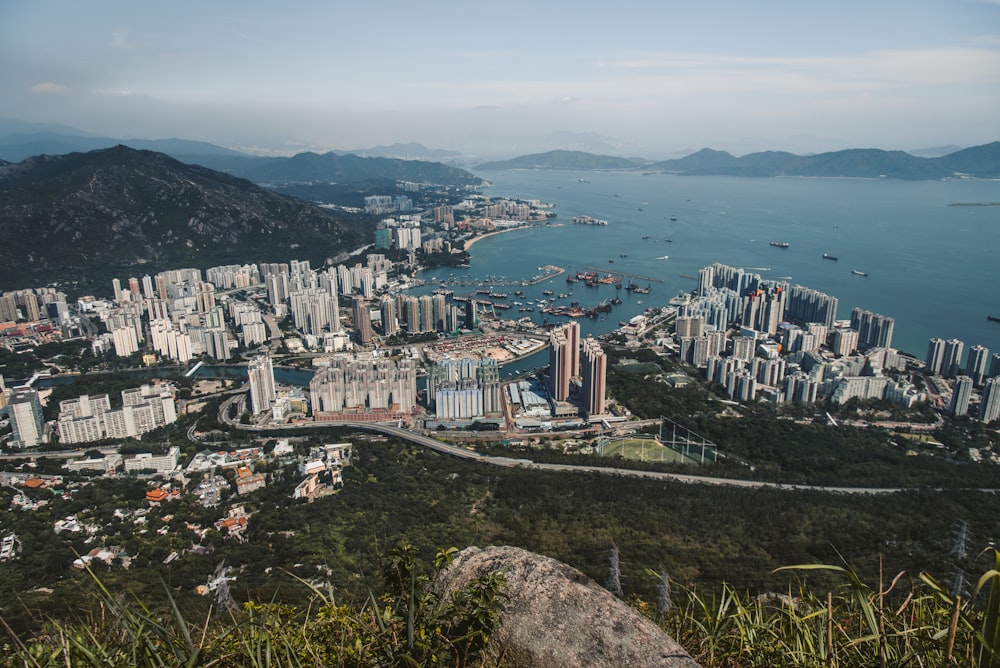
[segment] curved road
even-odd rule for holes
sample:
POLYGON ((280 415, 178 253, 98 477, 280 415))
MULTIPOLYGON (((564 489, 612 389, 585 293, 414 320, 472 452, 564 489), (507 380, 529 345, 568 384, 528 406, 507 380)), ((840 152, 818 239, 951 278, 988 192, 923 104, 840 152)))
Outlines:
MULTIPOLYGON (((309 429, 326 427, 342 427, 396 437, 441 453, 496 466, 563 472, 583 472, 646 479, 758 489, 772 489, 862 495, 890 494, 913 490, 915 488, 886 488, 823 486, 756 481, 607 467, 543 463, 530 460, 487 455, 445 443, 433 438, 399 427, 378 423, 338 422, 302 423, 272 427, 262 427, 238 423, 229 418, 229 409, 233 403, 240 400, 241 396, 235 396, 220 405, 219 421, 242 431, 266 432, 270 429, 309 429)), ((998 492, 998 490, 987 489, 978 491, 998 492)))

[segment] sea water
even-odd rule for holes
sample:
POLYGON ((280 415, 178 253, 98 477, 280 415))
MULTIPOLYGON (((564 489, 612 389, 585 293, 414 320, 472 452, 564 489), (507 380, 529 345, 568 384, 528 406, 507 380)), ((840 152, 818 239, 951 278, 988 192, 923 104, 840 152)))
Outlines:
MULTIPOLYGON (((987 321, 986 315, 1000 316, 1000 205, 1000 180, 906 181, 883 179, 697 177, 632 172, 600 172, 513 170, 478 174, 492 183, 484 194, 554 203, 557 217, 547 226, 512 231, 478 241, 472 248, 470 269, 440 269, 422 274, 423 279, 518 280, 536 275, 543 265, 555 264, 572 273, 589 267, 643 277, 631 279, 651 293, 637 296, 610 284, 588 289, 583 283, 567 284, 564 276, 522 289, 525 295, 507 300, 536 301, 545 289, 573 295, 557 301, 560 306, 574 300, 587 307, 618 295, 624 303, 599 320, 579 319, 584 335, 605 333, 649 306, 664 305, 680 291, 692 291, 699 268, 718 262, 748 269, 767 279, 788 280, 839 298, 838 318, 848 319, 852 308, 859 307, 895 318, 894 347, 924 358, 930 337, 953 338, 1000 353, 1000 323, 987 321), (570 224, 578 214, 609 221, 607 227, 570 224), (788 242, 788 248, 770 246, 771 241, 788 242), (823 259, 824 253, 837 257, 837 261, 823 259)), ((519 313, 514 306, 503 317, 529 315, 541 323, 541 313, 519 313)), ((470 288, 454 288, 457 294, 472 293, 470 288)))

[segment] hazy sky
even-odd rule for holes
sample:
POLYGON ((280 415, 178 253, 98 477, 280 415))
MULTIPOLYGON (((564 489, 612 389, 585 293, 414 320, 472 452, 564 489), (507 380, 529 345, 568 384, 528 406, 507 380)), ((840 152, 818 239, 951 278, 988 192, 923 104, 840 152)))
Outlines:
POLYGON ((744 0, 462 1, 340 0, 290 3, 214 0, 160 2, 55 0, 0 0, 0 117, 61 124, 116 137, 181 137, 240 147, 346 149, 409 141, 483 155, 509 155, 558 147, 593 148, 603 138, 610 152, 654 158, 707 145, 742 153, 767 147, 801 152, 853 147, 912 149, 949 144, 968 146, 1000 139, 1000 0, 744 0))

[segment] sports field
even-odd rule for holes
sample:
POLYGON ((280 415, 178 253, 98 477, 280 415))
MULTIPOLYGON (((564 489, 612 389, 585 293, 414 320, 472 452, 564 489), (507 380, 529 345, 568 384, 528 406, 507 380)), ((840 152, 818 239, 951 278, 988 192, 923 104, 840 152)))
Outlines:
POLYGON ((687 457, 651 439, 641 439, 628 438, 610 441, 604 447, 603 456, 607 458, 619 456, 625 459, 674 463, 700 463, 700 449, 696 451, 692 448, 692 456, 687 457))

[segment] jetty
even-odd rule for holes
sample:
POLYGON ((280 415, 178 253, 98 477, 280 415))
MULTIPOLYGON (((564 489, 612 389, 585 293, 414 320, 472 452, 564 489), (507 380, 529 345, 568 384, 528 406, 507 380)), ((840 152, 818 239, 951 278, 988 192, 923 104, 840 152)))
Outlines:
POLYGON ((606 268, 598 268, 585 265, 584 268, 590 271, 594 271, 602 273, 611 274, 621 277, 626 277, 651 282, 663 283, 662 279, 634 274, 620 271, 610 270, 606 268))

